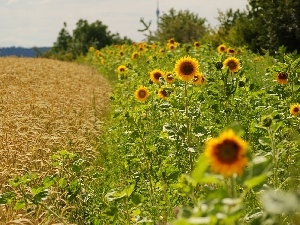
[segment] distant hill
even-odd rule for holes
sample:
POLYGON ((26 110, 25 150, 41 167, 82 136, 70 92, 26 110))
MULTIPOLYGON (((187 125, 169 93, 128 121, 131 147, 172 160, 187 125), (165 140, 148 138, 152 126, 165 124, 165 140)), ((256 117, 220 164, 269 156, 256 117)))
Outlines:
POLYGON ((51 47, 35 47, 31 48, 15 47, 7 47, 3 48, 0 48, 0 57, 5 56, 9 56, 26 57, 36 57, 40 56, 46 51, 51 49, 51 47))

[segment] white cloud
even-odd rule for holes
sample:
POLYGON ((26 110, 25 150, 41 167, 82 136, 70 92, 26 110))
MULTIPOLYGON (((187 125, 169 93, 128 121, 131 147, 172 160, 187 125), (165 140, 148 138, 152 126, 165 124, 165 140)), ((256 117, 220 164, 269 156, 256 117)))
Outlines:
POLYGON ((20 0, 8 0, 6 4, 8 5, 13 4, 18 2, 20 0))

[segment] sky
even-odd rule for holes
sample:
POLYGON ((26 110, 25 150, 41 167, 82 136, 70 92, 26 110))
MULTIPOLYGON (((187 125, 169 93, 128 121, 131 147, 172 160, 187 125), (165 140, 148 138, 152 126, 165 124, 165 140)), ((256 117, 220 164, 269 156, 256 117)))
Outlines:
POLYGON ((231 8, 234 10, 238 9, 245 10, 248 0, 0 0, 0 47, 51 47, 56 40, 59 32, 63 27, 65 21, 67 24, 67 29, 71 34, 76 27, 76 23, 81 19, 87 20, 90 24, 98 20, 108 27, 108 31, 112 33, 118 33, 122 38, 126 36, 136 42, 144 41, 145 35, 137 30, 145 28, 140 21, 141 17, 147 22, 152 21, 150 28, 153 32, 156 28, 157 17, 156 12, 158 6, 160 12, 160 16, 167 12, 172 8, 177 11, 182 10, 187 10, 198 15, 198 17, 206 19, 208 24, 214 27, 218 25, 217 17, 219 10, 223 12, 231 8))

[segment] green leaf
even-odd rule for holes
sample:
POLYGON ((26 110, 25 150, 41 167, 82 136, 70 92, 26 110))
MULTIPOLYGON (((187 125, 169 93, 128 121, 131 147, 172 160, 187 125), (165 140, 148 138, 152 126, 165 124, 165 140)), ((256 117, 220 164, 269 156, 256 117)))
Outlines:
POLYGON ((43 191, 43 188, 42 187, 39 187, 35 188, 31 188, 31 192, 33 196, 37 195, 38 194, 42 191, 43 191))
POLYGON ((114 201, 122 199, 127 196, 126 195, 125 193, 119 193, 115 191, 112 192, 110 192, 105 195, 106 199, 109 201, 114 201))
POLYGON ((249 189, 254 187, 260 184, 267 179, 268 176, 265 174, 261 174, 263 175, 256 176, 252 178, 245 181, 244 184, 245 186, 249 188, 249 189))
POLYGON ((213 175, 209 175, 211 176, 206 176, 202 178, 200 182, 202 183, 209 184, 217 184, 221 183, 220 179, 217 177, 213 175))
POLYGON ((114 191, 106 194, 106 197, 108 201, 113 201, 125 198, 126 196, 127 198, 131 196, 135 189, 136 184, 131 184, 120 192, 118 192, 114 191))
POLYGON ((299 193, 288 192, 280 191, 266 191, 262 193, 261 198, 262 203, 266 211, 273 214, 278 214, 295 212, 299 212, 300 208, 300 200, 299 193))
POLYGON ((23 209, 26 205, 26 202, 23 200, 18 200, 15 204, 14 208, 15 210, 19 210, 23 209))
POLYGON ((180 219, 173 224, 175 225, 190 225, 190 223, 185 219, 182 218, 180 219))
POLYGON ((199 157, 195 168, 192 172, 191 177, 197 182, 201 182, 204 177, 204 174, 207 169, 207 168, 209 164, 207 157, 203 154, 202 153, 199 157))
POLYGON ((37 204, 39 202, 46 199, 48 197, 49 193, 48 189, 46 189, 42 191, 37 194, 33 197, 33 202, 37 204))
POLYGON ((136 205, 137 205, 143 202, 144 200, 144 196, 138 193, 133 193, 131 197, 132 202, 136 205))
POLYGON ((299 66, 300 64, 300 57, 297 59, 293 61, 295 62, 292 62, 291 67, 291 69, 293 69, 299 66))
POLYGON ((114 206, 109 206, 111 207, 106 207, 104 214, 106 214, 106 215, 111 217, 115 215, 116 213, 117 215, 118 209, 118 208, 114 206))
POLYGON ((59 183, 59 187, 62 188, 66 187, 67 183, 66 179, 65 178, 61 178, 58 183, 59 183))
POLYGON ((59 151, 59 153, 62 157, 71 159, 72 158, 76 157, 76 154, 70 152, 66 150, 63 150, 59 151))
POLYGON ((134 191, 135 189, 135 184, 132 184, 130 185, 121 192, 124 193, 125 193, 127 197, 130 197, 134 191))
POLYGON ((16 195, 14 192, 6 192, 8 193, 4 193, 0 195, 0 205, 3 204, 8 204, 12 202, 16 195))
POLYGON ((54 183, 54 181, 55 177, 52 177, 48 176, 44 178, 43 181, 43 186, 44 188, 48 188, 52 186, 54 183))
POLYGON ((260 139, 259 137, 259 143, 262 145, 267 146, 271 146, 271 143, 270 138, 265 137, 261 137, 260 139))

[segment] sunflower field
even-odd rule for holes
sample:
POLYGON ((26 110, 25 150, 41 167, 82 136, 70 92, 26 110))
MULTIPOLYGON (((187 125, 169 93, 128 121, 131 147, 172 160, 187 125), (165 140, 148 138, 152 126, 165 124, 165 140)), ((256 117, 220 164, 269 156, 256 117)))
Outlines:
POLYGON ((85 63, 93 66, 115 86, 111 95, 111 113, 102 142, 102 148, 98 163, 102 169, 91 183, 92 197, 89 205, 98 205, 89 215, 90 224, 169 224, 178 225, 203 224, 300 224, 300 178, 299 174, 300 126, 300 58, 295 54, 286 54, 280 48, 276 56, 259 56, 243 48, 234 48, 222 44, 217 48, 199 43, 181 44, 171 39, 166 43, 122 45, 111 46, 98 50, 91 47, 87 56, 82 59, 85 63))
POLYGON ((36 61, 37 68, 29 61, 19 61, 24 65, 4 64, 4 80, 13 82, 6 85, 3 81, 2 105, 8 101, 6 88, 17 94, 17 84, 21 83, 22 91, 10 106, 3 109, 21 106, 20 110, 10 110, 12 117, 2 116, 10 128, 1 137, 5 141, 14 127, 24 137, 14 152, 10 151, 17 141, 5 142, 1 162, 6 170, 1 172, 0 207, 0 224, 42 224, 127 225, 134 224, 177 225, 216 224, 233 225, 279 225, 283 224, 298 225, 300 220, 300 92, 300 57, 295 53, 286 53, 281 47, 274 56, 254 54, 246 48, 233 47, 222 44, 217 48, 197 42, 183 45, 170 38, 167 43, 140 43, 108 46, 101 49, 90 48, 86 56, 80 56, 77 60, 82 66, 53 61, 36 61), (30 107, 26 111, 31 122, 26 125, 22 112, 24 106, 30 107), (16 74, 26 71, 21 82, 16 82, 16 74), (17 158, 16 168, 8 167, 17 158), (15 71, 14 75, 6 79, 10 73, 15 71), (36 145, 27 145, 32 140, 36 145), (13 158, 12 153, 19 156, 13 158))

